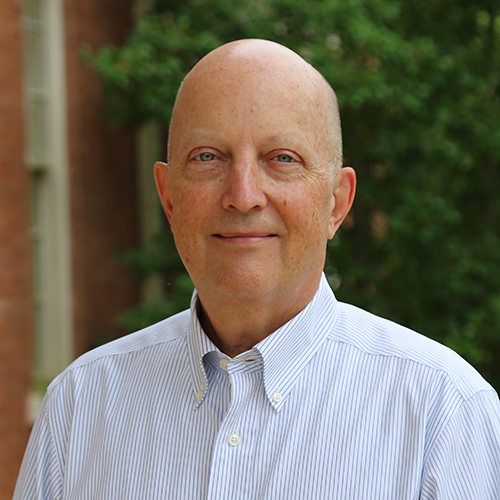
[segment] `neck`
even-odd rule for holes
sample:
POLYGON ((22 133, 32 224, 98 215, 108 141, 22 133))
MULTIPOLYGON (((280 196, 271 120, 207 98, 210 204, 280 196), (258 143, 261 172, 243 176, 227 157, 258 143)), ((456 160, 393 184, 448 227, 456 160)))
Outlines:
POLYGON ((206 334, 221 351, 231 357, 251 349, 262 340, 282 326, 303 310, 312 299, 318 288, 320 280, 298 293, 279 293, 275 300, 271 300, 270 297, 247 299, 229 298, 225 296, 220 298, 198 292, 201 306, 198 310, 198 316, 201 324, 206 334))

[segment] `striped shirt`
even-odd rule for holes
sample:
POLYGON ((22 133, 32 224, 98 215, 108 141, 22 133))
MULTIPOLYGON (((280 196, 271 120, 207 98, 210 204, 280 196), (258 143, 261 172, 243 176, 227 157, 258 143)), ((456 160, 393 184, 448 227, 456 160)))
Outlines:
POLYGON ((203 332, 196 314, 197 296, 194 292, 191 309, 85 354, 52 382, 33 430, 17 484, 15 500, 52 499, 93 500, 158 499, 263 500, 322 499, 363 500, 446 499, 483 500, 500 498, 500 409, 497 394, 472 367, 451 350, 405 328, 346 304, 337 302, 324 277, 314 298, 302 312, 252 349, 231 359, 221 353, 203 332))

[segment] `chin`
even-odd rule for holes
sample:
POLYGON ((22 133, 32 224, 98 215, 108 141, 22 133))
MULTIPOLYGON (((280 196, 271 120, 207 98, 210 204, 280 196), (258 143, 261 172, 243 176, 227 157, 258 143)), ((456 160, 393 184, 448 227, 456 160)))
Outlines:
POLYGON ((279 280, 273 277, 273 274, 268 272, 256 272, 253 270, 247 270, 240 269, 230 273, 222 273, 218 274, 217 279, 213 281, 219 292, 231 298, 242 300, 255 300, 263 297, 270 293, 275 289, 279 280))

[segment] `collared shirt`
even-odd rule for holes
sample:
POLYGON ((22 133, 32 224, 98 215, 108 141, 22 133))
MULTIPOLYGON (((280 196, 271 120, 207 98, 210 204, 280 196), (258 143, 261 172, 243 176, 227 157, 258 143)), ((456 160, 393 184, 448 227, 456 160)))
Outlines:
POLYGON ((301 313, 250 350, 232 359, 222 354, 203 332, 196 314, 197 297, 195 293, 189 310, 81 356, 50 385, 31 437, 16 487, 15 500, 51 499, 94 500, 158 499, 263 500, 321 499, 384 500, 444 499, 483 500, 500 498, 500 406, 496 393, 475 370, 451 350, 405 328, 346 304, 338 303, 323 276, 317 295, 301 313))

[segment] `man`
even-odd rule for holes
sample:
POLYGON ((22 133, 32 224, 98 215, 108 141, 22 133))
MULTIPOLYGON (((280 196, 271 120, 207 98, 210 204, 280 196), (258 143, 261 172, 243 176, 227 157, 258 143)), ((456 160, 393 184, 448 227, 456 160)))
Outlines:
POLYGON ((500 499, 500 409, 497 395, 476 371, 450 350, 406 329, 348 305, 337 302, 322 273, 328 239, 333 237, 352 204, 355 187, 354 170, 341 167, 340 128, 335 95, 320 74, 293 52, 269 41, 248 40, 224 45, 201 60, 184 81, 178 93, 169 135, 168 164, 158 163, 154 169, 159 194, 181 256, 196 286, 190 310, 82 356, 51 384, 33 432, 17 486, 15 499, 291 499, 500 499))

